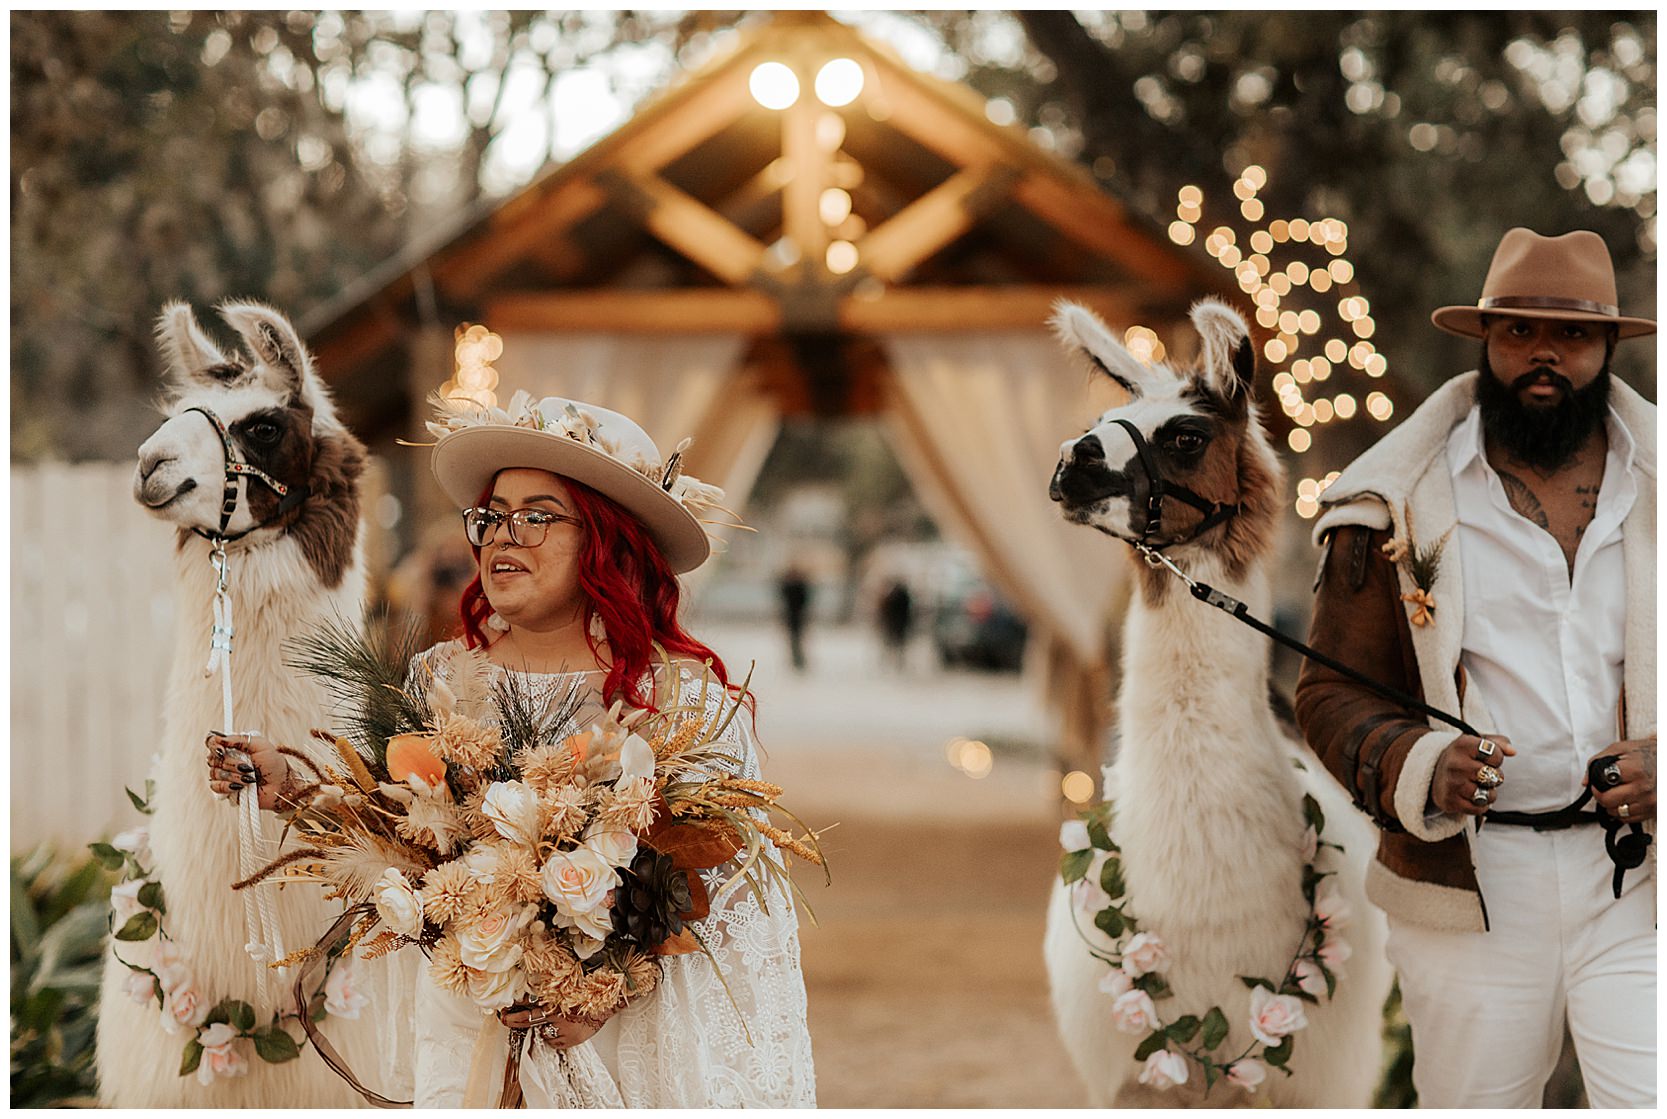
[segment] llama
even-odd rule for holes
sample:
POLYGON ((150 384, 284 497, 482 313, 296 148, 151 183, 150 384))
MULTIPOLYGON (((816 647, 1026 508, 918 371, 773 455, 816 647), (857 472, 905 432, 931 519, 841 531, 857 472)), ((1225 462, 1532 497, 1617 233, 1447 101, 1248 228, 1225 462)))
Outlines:
MULTIPOLYGON (((162 312, 157 332, 168 381, 167 419, 139 450, 134 497, 153 514, 176 526, 176 621, 149 836, 153 877, 161 882, 166 911, 162 921, 187 989, 211 1005, 228 996, 251 1003, 259 1029, 291 1002, 290 983, 271 973, 265 1005, 257 998, 258 967, 247 952, 243 899, 230 888, 239 877, 237 808, 208 790, 204 738, 211 729, 257 729, 271 739, 305 750, 310 727, 322 723, 328 702, 322 688, 283 665, 285 639, 330 619, 359 621, 365 589, 357 482, 365 466, 365 449, 338 420, 329 396, 296 332, 282 314, 254 303, 227 303, 218 310, 249 351, 224 355, 199 327, 189 306, 174 302, 162 312), (235 632, 234 707, 238 728, 222 728, 221 675, 205 675, 215 587, 208 541, 194 529, 242 537, 227 545, 235 632), (222 523, 226 452, 211 420, 193 407, 205 407, 221 419, 244 460, 290 488, 290 499, 243 474, 235 514, 222 523)), ((346 1106, 361 1101, 312 1051, 277 1065, 259 1059, 246 1040, 233 1043, 248 1071, 204 1084, 179 1072, 193 1026, 165 1031, 165 1014, 144 990, 135 991, 124 963, 157 967, 160 941, 112 942, 105 961, 97 1039, 100 1102, 117 1107, 346 1106)), ((272 898, 285 951, 311 945, 335 914, 314 887, 291 886, 272 898)), ((351 1020, 332 1016, 327 1023, 331 1039, 361 1076, 379 1067, 373 1012, 351 1020)), ((362 983, 386 964, 353 964, 362 983)), ((182 1017, 190 1017, 188 1000, 169 1000, 182 1017)))
MULTIPOLYGON (((1306 1005, 1309 1025, 1296 1034, 1289 1078, 1272 1068, 1254 1098, 1238 1083, 1218 1082, 1208 1093, 1198 1065, 1178 1088, 1143 1084, 1134 1054, 1143 1034, 1115 1029, 1111 997, 1098 986, 1111 969, 1087 950, 1097 931, 1083 914, 1086 885, 1054 887, 1044 948, 1058 1027, 1093 1101, 1100 1106, 1367 1106, 1380 1071, 1381 1009, 1392 979, 1383 951, 1385 922, 1364 898, 1364 870, 1376 844, 1372 827, 1313 755, 1282 729, 1268 703, 1268 646, 1261 634, 1194 599, 1170 572, 1140 563, 1126 625, 1119 713, 1122 746, 1104 776, 1131 914, 1166 944, 1171 959, 1163 974, 1174 994, 1156 1004, 1165 1022, 1220 1006, 1231 1030, 1220 1052, 1234 1057, 1248 1046, 1251 993, 1239 976, 1266 976, 1278 984, 1305 937, 1311 909, 1301 889, 1305 855, 1305 792, 1323 809, 1326 841, 1343 845, 1344 854, 1325 848, 1318 863, 1352 919, 1345 941, 1354 949, 1330 1000, 1306 1005)), ((1135 441, 1119 420, 1133 424, 1148 445, 1152 469, 1171 490, 1147 538, 1194 578, 1246 603, 1253 614, 1266 618, 1272 599, 1265 565, 1275 545, 1282 474, 1251 396, 1256 357, 1245 321, 1224 304, 1206 299, 1190 315, 1202 341, 1201 368, 1188 372, 1136 360, 1090 311, 1062 303, 1052 322, 1062 341, 1127 390, 1130 401, 1102 416, 1085 435, 1065 443, 1050 492, 1065 517, 1132 544, 1147 529, 1149 484, 1135 441), (1236 513, 1199 531, 1206 513, 1237 506, 1236 513), (1177 485, 1201 500, 1198 510, 1172 497, 1177 485)))

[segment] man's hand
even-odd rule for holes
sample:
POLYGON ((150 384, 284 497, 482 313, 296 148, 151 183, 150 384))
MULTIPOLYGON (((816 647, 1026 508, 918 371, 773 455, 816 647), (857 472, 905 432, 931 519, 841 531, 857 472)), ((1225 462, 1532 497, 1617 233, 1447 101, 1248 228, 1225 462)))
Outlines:
POLYGON ((1490 766, 1503 779, 1504 760, 1515 753, 1507 738, 1494 734, 1485 738, 1465 735, 1454 740, 1438 759, 1432 780, 1430 799, 1436 809, 1443 813, 1480 816, 1487 812, 1496 793, 1494 788, 1488 787, 1488 803, 1477 803, 1476 792, 1487 784, 1478 780, 1484 766, 1490 766))
POLYGON ((1656 736, 1642 739, 1618 741, 1593 756, 1616 756, 1614 764, 1620 776, 1620 784, 1610 788, 1594 789, 1594 798, 1611 816, 1631 822, 1649 821, 1654 819, 1656 807, 1655 790, 1656 756, 1656 736))

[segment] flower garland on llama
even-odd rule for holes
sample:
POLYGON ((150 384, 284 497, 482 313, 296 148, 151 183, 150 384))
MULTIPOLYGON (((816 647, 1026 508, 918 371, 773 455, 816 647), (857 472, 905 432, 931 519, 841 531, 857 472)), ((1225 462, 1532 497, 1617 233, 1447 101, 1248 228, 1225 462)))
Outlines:
MULTIPOLYGON (((130 970, 123 991, 138 1005, 156 1004, 163 1031, 183 1038, 179 1076, 192 1075, 205 1087, 217 1079, 247 1076, 250 1054, 274 1065, 299 1058, 302 1047, 287 1025, 305 1020, 304 1033, 329 1016, 356 1020, 370 1000, 357 986, 353 961, 336 950, 325 958, 323 981, 300 1008, 292 1004, 259 1027, 251 1004, 230 997, 212 1001, 168 933, 164 889, 152 872, 147 824, 118 833, 109 843, 92 843, 89 848, 106 868, 125 871, 124 880, 112 889, 109 922, 118 960, 130 970)), ((130 800, 143 815, 153 814, 154 781, 147 781, 144 797, 127 789, 130 800)))
POLYGON ((1322 839, 1326 822, 1317 801, 1305 793, 1302 803, 1306 820, 1302 889, 1311 911, 1301 940, 1281 980, 1239 976, 1252 991, 1247 1027, 1252 1040, 1236 1053, 1224 1052, 1231 1025, 1219 1006, 1213 1006, 1201 1017, 1189 1014, 1166 1021, 1156 1004, 1174 996, 1164 974, 1173 962, 1160 935, 1144 929, 1129 907, 1119 848, 1112 838, 1112 806, 1100 804, 1061 825, 1061 879, 1071 892, 1072 914, 1091 955, 1110 966, 1097 986, 1112 1002, 1111 1019, 1119 1031, 1145 1035, 1134 1054, 1142 1065, 1138 1083, 1162 1090, 1186 1084, 1194 1066, 1203 1072, 1206 1094, 1222 1079, 1253 1094, 1273 1067, 1288 1075, 1296 1035, 1308 1025, 1304 1006, 1334 996, 1339 968, 1352 952, 1341 934, 1348 924, 1349 906, 1325 880, 1336 872, 1316 868, 1323 849, 1344 850, 1322 839), (1101 935, 1098 943, 1079 923, 1086 916, 1101 935))

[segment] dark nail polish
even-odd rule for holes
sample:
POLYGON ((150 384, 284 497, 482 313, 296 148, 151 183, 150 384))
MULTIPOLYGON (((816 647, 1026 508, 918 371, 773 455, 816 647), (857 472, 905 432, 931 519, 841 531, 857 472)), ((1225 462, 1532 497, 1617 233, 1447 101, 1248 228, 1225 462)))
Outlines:
POLYGON ((230 785, 230 789, 235 792, 240 790, 244 785, 240 782, 232 782, 230 785))
POLYGON ((239 771, 246 775, 253 775, 255 771, 253 765, 243 764, 239 764, 238 767, 239 771))

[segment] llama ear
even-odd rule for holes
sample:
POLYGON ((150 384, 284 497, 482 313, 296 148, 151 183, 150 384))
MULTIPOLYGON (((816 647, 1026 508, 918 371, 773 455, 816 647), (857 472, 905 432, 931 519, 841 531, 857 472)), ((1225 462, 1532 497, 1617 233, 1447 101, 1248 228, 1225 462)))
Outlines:
POLYGON ((234 329, 258 364, 276 374, 277 381, 272 388, 300 393, 311 369, 311 359, 293 327, 285 316, 273 309, 254 302, 226 302, 217 307, 221 317, 234 329))
POLYGON ((1059 339, 1068 349, 1085 355, 1094 366, 1125 390, 1133 400, 1143 396, 1143 386, 1151 380, 1151 370, 1131 354, 1094 313, 1081 305, 1062 300, 1056 303, 1050 323, 1059 339))
POLYGON ((1256 366, 1255 347, 1245 320, 1233 309, 1219 300, 1205 298, 1192 307, 1190 317, 1201 338, 1204 378, 1211 388, 1227 399, 1237 401, 1248 400, 1252 391, 1256 366))
POLYGON ((290 320, 279 311, 253 301, 234 301, 221 304, 218 309, 222 317, 237 333, 256 361, 257 369, 271 378, 271 388, 289 394, 308 406, 314 413, 315 426, 330 427, 339 425, 330 396, 315 373, 312 358, 290 320))
POLYGON ((191 383, 224 384, 225 378, 209 371, 226 369, 229 363, 220 350, 201 329, 190 306, 182 301, 171 301, 164 306, 156 325, 156 339, 165 367, 165 375, 174 386, 182 388, 191 383))

